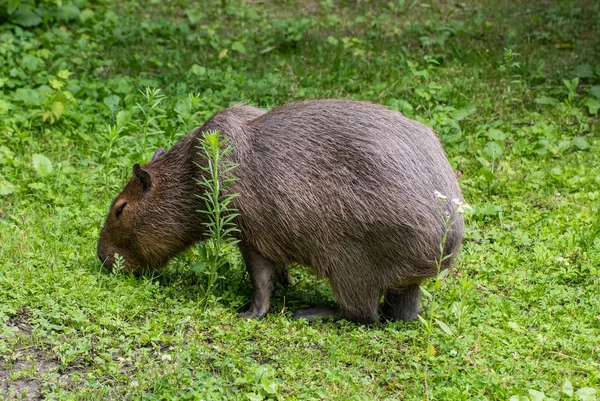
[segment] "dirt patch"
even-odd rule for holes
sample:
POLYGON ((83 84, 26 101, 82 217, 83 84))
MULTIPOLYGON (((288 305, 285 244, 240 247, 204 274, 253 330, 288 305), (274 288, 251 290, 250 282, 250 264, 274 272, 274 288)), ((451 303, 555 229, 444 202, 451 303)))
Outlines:
POLYGON ((8 320, 7 325, 13 329, 17 334, 30 337, 33 329, 31 323, 30 324, 31 317, 30 313, 25 309, 20 309, 17 313, 8 320))
POLYGON ((15 350, 12 360, 0 362, 0 395, 4 399, 13 399, 36 400, 41 399, 41 391, 44 381, 43 376, 52 373, 57 372, 59 364, 50 357, 42 350, 35 346, 31 346, 15 350))
POLYGON ((40 400, 42 387, 46 381, 44 377, 58 371, 59 363, 37 345, 30 345, 33 341, 31 337, 33 328, 30 322, 31 316, 27 310, 21 309, 6 322, 6 326, 14 332, 19 339, 18 344, 24 344, 14 348, 11 353, 0 360, 0 399, 7 400, 19 399, 24 400, 40 400))

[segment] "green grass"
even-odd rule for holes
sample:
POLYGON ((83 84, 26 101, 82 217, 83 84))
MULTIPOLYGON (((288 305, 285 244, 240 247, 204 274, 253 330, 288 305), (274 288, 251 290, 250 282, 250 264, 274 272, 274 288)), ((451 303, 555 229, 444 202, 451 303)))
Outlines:
POLYGON ((190 2, 180 1, 120 2, 79 0, 62 7, 40 0, 37 19, 25 13, 33 7, 21 4, 20 17, 5 13, 15 2, 0 2, 0 357, 0 398, 194 400, 243 399, 504 400, 593 400, 600 390, 600 237, 600 5, 585 1, 528 2, 526 6, 486 0, 464 2, 360 1, 252 1, 190 2), (426 285, 434 300, 424 297, 426 326, 420 322, 378 323, 370 327, 347 323, 292 321, 290 311, 303 306, 335 302, 328 286, 297 266, 292 272, 298 284, 288 289, 276 288, 271 313, 262 321, 239 320, 235 315, 249 303, 250 287, 238 254, 229 254, 229 270, 213 289, 217 302, 206 304, 201 291, 208 281, 196 248, 184 253, 162 271, 140 278, 103 271, 95 254, 96 241, 110 202, 130 176, 133 163, 147 161, 157 147, 169 147, 214 112, 239 101, 267 108, 297 99, 326 97, 358 98, 384 104, 437 129, 459 178, 466 199, 475 209, 468 219, 466 240, 455 269, 437 290, 433 280, 426 285), (144 96, 147 87, 160 89, 144 96))

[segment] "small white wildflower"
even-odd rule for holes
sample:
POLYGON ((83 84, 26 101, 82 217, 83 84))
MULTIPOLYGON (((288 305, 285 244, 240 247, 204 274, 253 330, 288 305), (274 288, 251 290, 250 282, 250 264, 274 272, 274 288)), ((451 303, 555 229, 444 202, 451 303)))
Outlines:
POLYGON ((447 196, 444 195, 438 191, 434 191, 434 195, 439 199, 446 200, 448 199, 447 196))
POLYGON ((136 387, 140 386, 139 385, 139 382, 137 380, 133 380, 130 382, 130 386, 135 388, 136 387))
POLYGON ((453 198, 452 201, 455 205, 460 206, 464 203, 459 199, 457 198, 453 198))
POLYGON ((464 214, 466 210, 467 211, 471 212, 474 209, 468 204, 464 203, 460 205, 459 205, 457 209, 457 212, 461 214, 464 214))
POLYGON ((163 354, 161 358, 162 361, 171 361, 172 359, 172 357, 168 354, 163 354))
POLYGON ((449 352, 450 356, 454 357, 459 353, 454 349, 453 349, 449 352))

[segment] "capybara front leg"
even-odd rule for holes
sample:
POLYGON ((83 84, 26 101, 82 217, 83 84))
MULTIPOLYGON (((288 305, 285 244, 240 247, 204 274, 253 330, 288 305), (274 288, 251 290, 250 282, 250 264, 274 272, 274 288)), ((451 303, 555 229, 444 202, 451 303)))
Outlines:
POLYGON ((262 318, 269 311, 270 305, 270 299, 272 291, 274 278, 276 273, 275 264, 271 261, 265 258, 249 246, 245 245, 240 245, 240 249, 246 265, 251 281, 253 289, 252 298, 249 310, 239 314, 240 317, 249 318, 262 318))

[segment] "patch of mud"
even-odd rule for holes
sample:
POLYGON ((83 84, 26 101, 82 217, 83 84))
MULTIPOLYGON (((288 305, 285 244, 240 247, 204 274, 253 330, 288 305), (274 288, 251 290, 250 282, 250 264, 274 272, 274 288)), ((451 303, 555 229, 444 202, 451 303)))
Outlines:
MULTIPOLYGON (((31 316, 26 310, 22 309, 6 322, 6 326, 14 332, 20 339, 19 343, 24 345, 15 347, 10 355, 0 358, 0 400, 38 400, 42 399, 41 393, 42 387, 46 382, 45 377, 58 372, 59 363, 52 358, 49 354, 36 345, 27 345, 32 343, 31 335, 33 328, 30 322, 31 316)), ((57 378, 61 381, 69 381, 68 377, 64 375, 57 378)))
POLYGON ((7 326, 11 327, 17 334, 24 336, 31 336, 32 330, 33 330, 32 326, 30 322, 31 317, 28 311, 24 309, 20 309, 17 313, 8 320, 7 326))

